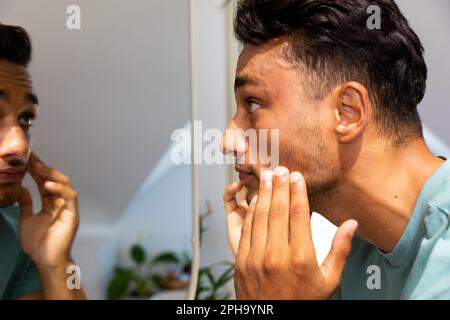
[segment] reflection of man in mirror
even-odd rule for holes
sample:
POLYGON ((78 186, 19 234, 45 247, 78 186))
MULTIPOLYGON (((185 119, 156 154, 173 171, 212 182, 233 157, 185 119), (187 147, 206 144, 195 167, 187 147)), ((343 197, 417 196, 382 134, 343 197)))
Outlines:
POLYGON ((236 165, 240 180, 227 187, 224 196, 231 248, 236 257, 235 285, 237 297, 243 299, 418 299, 450 298, 450 163, 432 154, 425 143, 417 107, 425 93, 427 71, 421 42, 394 1, 375 0, 240 0, 235 19, 235 33, 244 46, 237 64, 235 87, 237 110, 223 139, 222 151, 256 162, 236 165), (275 168, 262 165, 245 144, 237 142, 232 129, 246 130, 279 129, 279 163, 283 166, 275 168), (319 212, 340 228, 335 235, 330 252, 322 264, 318 264, 312 238, 310 219, 311 211, 319 212), (368 27, 376 17, 367 12, 379 12, 381 19, 380 28, 368 27), (245 200, 239 203, 235 195, 243 189, 246 193, 245 200))
POLYGON ((71 256, 71 247, 78 225, 78 214, 76 193, 70 185, 70 180, 61 173, 45 165, 30 149, 30 130, 36 117, 38 103, 27 68, 31 58, 31 45, 28 35, 22 28, 0 24, 0 299, 76 299, 85 297, 82 289, 71 286, 67 279, 72 275, 66 271, 74 265, 71 256), (21 185, 26 172, 30 173, 38 188, 41 195, 42 209, 34 214, 30 192, 21 185))

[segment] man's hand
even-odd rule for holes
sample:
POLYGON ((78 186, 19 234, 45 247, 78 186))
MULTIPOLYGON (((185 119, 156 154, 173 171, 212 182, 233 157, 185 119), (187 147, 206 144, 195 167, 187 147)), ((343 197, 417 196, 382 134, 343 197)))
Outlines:
POLYGON ((328 299, 339 286, 346 259, 351 249, 351 241, 357 227, 356 220, 349 220, 343 223, 335 235, 331 250, 322 265, 318 265, 312 239, 309 207, 306 186, 303 176, 298 172, 289 173, 288 168, 280 167, 273 171, 264 171, 261 176, 258 196, 254 197, 248 207, 237 202, 236 195, 242 188, 242 183, 236 183, 227 187, 224 197, 231 248, 236 257, 235 287, 237 299, 328 299))
POLYGON ((31 153, 28 170, 38 187, 41 196, 42 208, 38 213, 34 214, 33 209, 32 199, 29 191, 23 187, 19 198, 19 203, 21 215, 19 226, 21 245, 25 252, 30 255, 37 266, 43 268, 54 268, 66 264, 71 261, 70 254, 72 243, 74 239, 79 222, 77 203, 77 194, 71 187, 69 178, 57 171, 47 166, 33 153, 31 153))
POLYGON ((30 299, 38 299, 42 298, 51 299, 86 299, 85 294, 81 288, 70 289, 67 284, 68 277, 67 270, 73 263, 71 257, 71 248, 79 223, 77 200, 77 194, 71 186, 69 178, 46 165, 32 152, 28 166, 28 170, 38 187, 41 197, 42 208, 38 213, 33 213, 33 205, 30 193, 26 188, 22 188, 19 198, 20 216, 19 226, 20 242, 23 249, 32 259, 36 266, 42 283, 42 292, 29 295, 21 298, 30 299))

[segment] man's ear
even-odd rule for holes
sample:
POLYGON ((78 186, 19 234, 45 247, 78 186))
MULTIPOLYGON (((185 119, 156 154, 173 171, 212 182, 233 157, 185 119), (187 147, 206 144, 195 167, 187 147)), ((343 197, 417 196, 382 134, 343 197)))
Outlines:
POLYGON ((362 85, 356 82, 347 82, 335 91, 336 96, 335 115, 335 130, 339 143, 350 143, 362 135, 367 127, 372 110, 372 106, 367 89, 362 85))

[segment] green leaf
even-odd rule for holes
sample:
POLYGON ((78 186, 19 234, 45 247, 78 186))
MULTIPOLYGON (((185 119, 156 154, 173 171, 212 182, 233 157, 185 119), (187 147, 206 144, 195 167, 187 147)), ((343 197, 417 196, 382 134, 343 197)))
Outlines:
POLYGON ((197 289, 197 293, 201 293, 210 290, 208 288, 204 287, 200 287, 197 289))
POLYGON ((117 266, 117 267, 114 268, 115 275, 116 274, 122 272, 130 272, 131 274, 132 270, 130 268, 126 268, 117 266))
POLYGON ((145 252, 142 246, 138 244, 136 244, 132 246, 131 251, 131 256, 134 262, 135 262, 139 265, 141 265, 145 260, 146 259, 145 252))
POLYGON ((226 294, 223 296, 218 298, 217 300, 229 300, 231 296, 231 294, 226 294))
POLYGON ((116 275, 111 281, 108 288, 107 293, 107 297, 109 300, 113 300, 120 299, 126 292, 130 283, 132 276, 132 272, 128 270, 118 270, 120 271, 116 271, 116 275))
POLYGON ((232 266, 230 267, 224 271, 224 272, 219 278, 216 283, 217 286, 220 287, 224 285, 234 277, 234 273, 233 275, 234 270, 234 266, 232 266))
POLYGON ((159 274, 154 274, 150 276, 151 280, 154 284, 160 288, 162 288, 161 282, 163 278, 163 275, 159 274))
POLYGON ((152 261, 153 264, 162 263, 179 263, 179 259, 177 255, 174 252, 166 251, 155 257, 152 261))
POLYGON ((206 297, 205 296, 205 300, 217 300, 216 297, 215 293, 212 293, 206 297))
POLYGON ((199 269, 199 273, 198 271, 199 276, 198 277, 200 278, 208 272, 209 272, 210 268, 209 267, 206 267, 199 269))
POLYGON ((206 275, 209 281, 212 286, 213 288, 215 284, 215 280, 213 275, 212 274, 211 270, 207 270, 206 273, 206 275))

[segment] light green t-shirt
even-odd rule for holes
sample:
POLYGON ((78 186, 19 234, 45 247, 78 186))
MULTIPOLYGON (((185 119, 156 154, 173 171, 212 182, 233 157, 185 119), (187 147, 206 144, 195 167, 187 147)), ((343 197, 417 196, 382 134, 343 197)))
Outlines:
POLYGON ((352 250, 346 265, 340 287, 333 297, 335 299, 450 299, 450 160, 442 164, 423 186, 407 226, 399 241, 392 252, 386 254, 360 238, 355 237, 353 241, 352 250))
POLYGON ((18 223, 20 212, 17 204, 9 207, 0 209, 0 299, 16 299, 28 294, 41 291, 41 286, 39 277, 36 269, 30 257, 24 253, 20 246, 18 234, 18 223))

